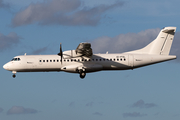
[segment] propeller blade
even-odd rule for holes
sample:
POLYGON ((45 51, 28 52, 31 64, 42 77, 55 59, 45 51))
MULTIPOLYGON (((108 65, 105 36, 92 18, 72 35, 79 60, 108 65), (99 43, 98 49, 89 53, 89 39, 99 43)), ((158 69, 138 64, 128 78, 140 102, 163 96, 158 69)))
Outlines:
POLYGON ((60 51, 61 61, 61 65, 62 63, 62 58, 63 56, 61 44, 60 42, 60 51))
POLYGON ((62 58, 60 60, 62 65, 62 59, 63 55, 61 43, 60 44, 60 52, 57 54, 62 58))

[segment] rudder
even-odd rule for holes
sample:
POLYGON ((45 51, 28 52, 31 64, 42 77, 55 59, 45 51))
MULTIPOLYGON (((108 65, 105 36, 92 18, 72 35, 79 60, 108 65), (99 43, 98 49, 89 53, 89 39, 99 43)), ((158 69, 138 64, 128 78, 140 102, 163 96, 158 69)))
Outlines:
POLYGON ((171 47, 174 37, 176 29, 176 27, 168 27, 168 29, 165 29, 163 32, 167 34, 166 37, 166 38, 163 45, 161 49, 160 55, 169 55, 169 54, 171 47))

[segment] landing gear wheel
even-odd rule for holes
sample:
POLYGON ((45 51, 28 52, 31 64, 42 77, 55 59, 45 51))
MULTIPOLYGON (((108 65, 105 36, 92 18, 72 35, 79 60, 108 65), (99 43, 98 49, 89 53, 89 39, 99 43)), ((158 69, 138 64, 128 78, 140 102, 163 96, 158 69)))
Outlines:
POLYGON ((14 73, 12 77, 15 78, 16 76, 14 73))
POLYGON ((85 78, 86 74, 85 72, 81 72, 80 74, 80 78, 83 78, 81 79, 85 78))

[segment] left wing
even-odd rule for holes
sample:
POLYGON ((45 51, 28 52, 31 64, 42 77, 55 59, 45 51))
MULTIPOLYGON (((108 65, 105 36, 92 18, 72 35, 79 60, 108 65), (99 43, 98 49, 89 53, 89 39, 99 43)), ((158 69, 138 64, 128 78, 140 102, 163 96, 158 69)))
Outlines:
POLYGON ((82 55, 83 56, 89 57, 93 55, 92 48, 91 49, 91 44, 89 43, 80 43, 76 49, 75 51, 77 55, 77 53, 82 55))

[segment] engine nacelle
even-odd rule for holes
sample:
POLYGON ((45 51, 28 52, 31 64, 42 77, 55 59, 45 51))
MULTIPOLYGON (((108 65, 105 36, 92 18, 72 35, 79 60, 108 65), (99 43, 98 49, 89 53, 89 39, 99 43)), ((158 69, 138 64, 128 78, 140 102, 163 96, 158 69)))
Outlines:
POLYGON ((66 59, 75 57, 79 57, 83 55, 75 52, 77 51, 73 50, 67 50, 69 51, 64 51, 63 54, 63 58, 66 59))
POLYGON ((74 73, 78 72, 78 68, 77 70, 78 66, 76 65, 68 65, 70 66, 65 66, 61 68, 62 71, 74 73))
POLYGON ((86 64, 88 65, 71 65, 62 67, 61 70, 67 72, 73 73, 77 73, 81 70, 82 70, 87 73, 92 72, 101 71, 103 69, 102 65, 90 64, 86 64))

